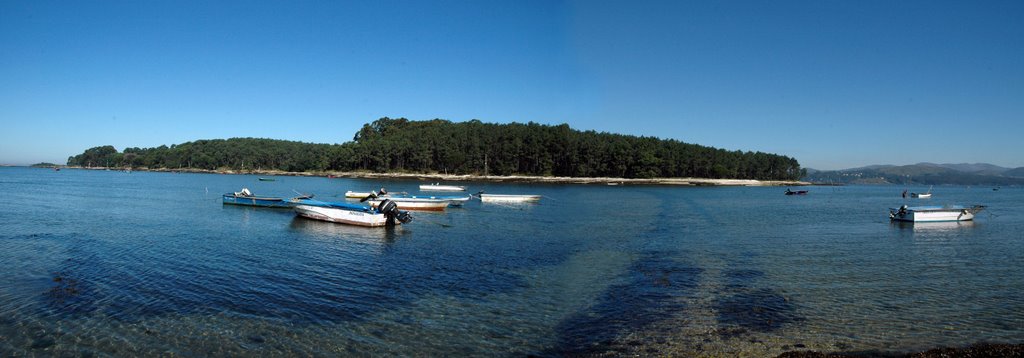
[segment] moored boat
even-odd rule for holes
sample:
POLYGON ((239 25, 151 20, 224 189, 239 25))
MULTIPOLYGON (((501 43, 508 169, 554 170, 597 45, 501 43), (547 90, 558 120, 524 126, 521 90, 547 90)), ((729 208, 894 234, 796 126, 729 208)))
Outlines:
POLYGON ((925 193, 912 193, 910 194, 912 198, 931 198, 932 194, 931 193, 932 187, 929 187, 929 190, 925 193))
POLYGON ((346 191, 346 198, 351 199, 391 199, 397 203, 412 202, 433 202, 437 200, 444 200, 448 201, 450 206, 461 206, 466 202, 470 200, 472 196, 446 195, 409 195, 405 193, 398 193, 394 194, 390 193, 385 189, 381 188, 380 192, 362 192, 346 191))
POLYGON ((479 196, 482 202, 537 202, 541 200, 542 195, 527 195, 505 194, 485 194, 481 193, 479 196))
MULTIPOLYGON (((243 188, 241 192, 227 193, 222 195, 222 204, 251 206, 264 207, 268 207, 289 208, 294 206, 291 200, 278 197, 273 197, 255 196, 248 188, 243 188)), ((290 199, 310 199, 314 195, 304 195, 290 199)))
POLYGON ((413 198, 409 197, 393 197, 386 196, 382 197, 372 197, 367 201, 374 206, 378 206, 385 201, 391 201, 398 205, 399 208, 405 210, 428 211, 443 211, 451 202, 450 200, 444 199, 413 198))
POLYGON ((350 191, 346 191, 345 196, 346 198, 355 199, 362 199, 372 195, 374 193, 370 192, 362 192, 350 191))
POLYGON ((976 214, 986 208, 982 205, 974 205, 969 207, 958 205, 934 206, 925 206, 911 207, 904 205, 899 208, 890 208, 890 219, 896 221, 919 222, 938 222, 961 221, 968 221, 973 220, 976 214))
POLYGON ((384 200, 374 207, 341 202, 327 202, 312 200, 298 199, 292 201, 297 215, 317 220, 353 225, 369 227, 375 227, 401 224, 410 222, 412 218, 407 212, 399 210, 396 204, 389 200, 384 200))
POLYGON ((269 178, 261 177, 257 179, 260 181, 275 181, 277 180, 273 178, 269 178))
POLYGON ((436 196, 414 195, 388 195, 387 198, 391 198, 394 200, 399 200, 404 198, 415 199, 436 199, 445 200, 449 201, 449 206, 462 206, 472 198, 468 194, 467 196, 449 195, 448 196, 442 195, 436 196))
POLYGON ((438 183, 433 183, 435 184, 420 185, 419 188, 422 191, 465 191, 467 187, 463 186, 445 185, 441 185, 438 183))
POLYGON ((808 194, 808 190, 800 190, 794 191, 787 188, 785 192, 785 195, 804 195, 808 194))

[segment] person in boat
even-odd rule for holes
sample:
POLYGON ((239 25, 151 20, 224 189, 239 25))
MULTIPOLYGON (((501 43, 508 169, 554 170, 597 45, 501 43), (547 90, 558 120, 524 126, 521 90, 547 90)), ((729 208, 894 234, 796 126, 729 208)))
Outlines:
POLYGON ((788 188, 787 187, 785 194, 787 195, 791 195, 794 193, 788 188))
POLYGON ((907 197, 907 190, 905 189, 902 193, 902 197, 905 198, 907 197))

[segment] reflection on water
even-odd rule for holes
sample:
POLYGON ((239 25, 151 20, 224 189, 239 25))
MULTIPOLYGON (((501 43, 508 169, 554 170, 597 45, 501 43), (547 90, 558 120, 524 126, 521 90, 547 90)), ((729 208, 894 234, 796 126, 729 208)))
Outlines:
POLYGON ((892 221, 892 225, 901 229, 905 230, 909 229, 915 232, 947 232, 973 228, 976 224, 974 220, 970 221, 959 221, 937 222, 916 222, 892 221))
POLYGON ((311 219, 295 215, 288 226, 293 231, 302 233, 306 236, 321 239, 334 240, 339 239, 350 240, 355 242, 375 244, 387 244, 392 243, 400 236, 404 234, 403 225, 399 225, 392 227, 367 227, 342 224, 311 219))

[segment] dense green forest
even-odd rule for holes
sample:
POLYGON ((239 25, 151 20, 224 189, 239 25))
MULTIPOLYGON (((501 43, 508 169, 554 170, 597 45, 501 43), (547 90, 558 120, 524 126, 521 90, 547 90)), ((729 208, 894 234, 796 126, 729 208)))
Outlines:
POLYGON ((645 178, 664 177, 736 178, 771 180, 796 180, 804 174, 798 162, 790 157, 759 152, 730 151, 672 140, 575 130, 564 124, 555 126, 532 123, 491 124, 474 120, 456 123, 445 120, 411 121, 403 118, 393 119, 385 117, 363 126, 350 142, 339 144, 318 144, 269 139, 247 138, 203 140, 153 148, 127 148, 121 153, 111 146, 94 147, 67 160, 70 166, 225 169, 239 170, 336 171, 412 172, 462 174, 645 178))

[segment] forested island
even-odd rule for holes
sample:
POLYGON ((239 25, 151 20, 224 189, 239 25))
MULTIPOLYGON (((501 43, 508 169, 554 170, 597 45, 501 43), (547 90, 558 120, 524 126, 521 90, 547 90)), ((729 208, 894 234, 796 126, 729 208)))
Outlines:
POLYGON ((795 158, 760 152, 731 151, 667 139, 575 130, 566 125, 546 125, 534 123, 493 124, 474 120, 456 123, 446 120, 411 121, 404 118, 391 119, 386 117, 364 125, 349 142, 338 144, 320 144, 257 138, 241 138, 202 140, 152 148, 127 148, 120 152, 110 145, 91 148, 67 159, 67 166, 161 169, 252 170, 277 170, 291 172, 351 171, 493 175, 644 178, 724 178, 766 180, 797 180, 806 174, 795 158))

